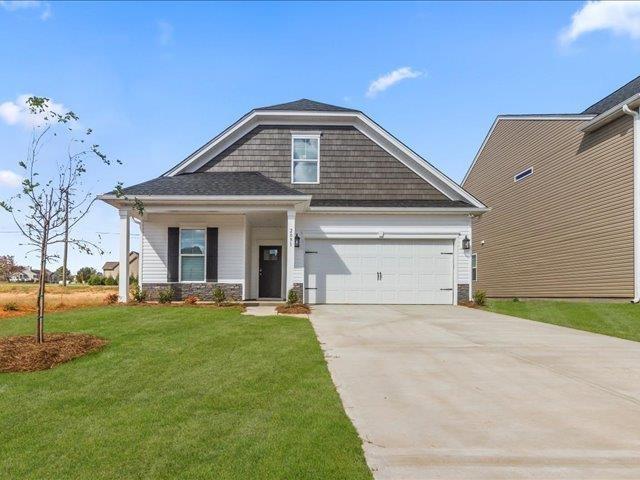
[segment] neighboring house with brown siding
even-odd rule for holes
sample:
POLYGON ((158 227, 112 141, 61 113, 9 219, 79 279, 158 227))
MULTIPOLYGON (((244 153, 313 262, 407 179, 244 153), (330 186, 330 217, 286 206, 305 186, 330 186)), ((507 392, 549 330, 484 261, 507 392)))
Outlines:
MULTIPOLYGON (((471 259, 470 250, 471 218, 488 210, 484 205, 360 111, 302 99, 284 104, 254 109, 162 176, 124 189, 124 197, 111 192, 100 198, 120 210, 121 258, 127 259, 129 247, 129 220, 132 215, 140 224, 142 239, 139 285, 153 298, 170 287, 177 299, 192 295, 211 300, 214 287, 219 287, 231 299, 284 299, 292 289, 306 303, 405 304, 452 304, 470 299, 471 259), (144 213, 133 209, 135 198, 144 202, 144 213)), ((127 299, 126 272, 121 270, 120 300, 127 299)))
POLYGON ((473 288, 483 290, 491 297, 520 297, 617 298, 638 300, 640 293, 640 196, 637 111, 640 106, 640 76, 579 114, 543 115, 502 115, 497 117, 464 180, 463 187, 490 207, 491 211, 473 221, 473 288))
MULTIPOLYGON (((112 278, 117 279, 119 276, 119 261, 107 261, 103 266, 103 276, 106 278, 112 278)), ((129 276, 133 276, 138 278, 139 274, 139 253, 131 250, 129 257, 129 276)))

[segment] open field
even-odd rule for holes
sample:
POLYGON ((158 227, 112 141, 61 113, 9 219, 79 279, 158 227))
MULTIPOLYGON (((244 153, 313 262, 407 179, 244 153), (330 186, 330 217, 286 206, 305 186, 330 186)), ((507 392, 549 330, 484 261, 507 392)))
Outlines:
POLYGON ((640 341, 640 306, 628 303, 578 302, 533 300, 529 301, 495 300, 488 300, 487 305, 484 309, 499 313, 528 319, 631 340, 640 341))
MULTIPOLYGON (((47 317, 46 332, 68 331, 96 335, 110 342, 103 350, 41 372, 0 374, 0 446, 0 478, 111 479, 371 479, 359 437, 345 413, 330 376, 320 347, 308 320, 283 316, 259 317, 240 315, 239 310, 184 306, 120 306, 116 305, 56 312, 47 317)), ((0 321, 0 336, 31 333, 33 325, 28 316, 0 321)))
MULTIPOLYGON (((105 298, 109 293, 117 293, 117 286, 105 286, 71 285, 64 287, 53 284, 47 284, 46 289, 47 294, 45 303, 47 311, 56 311, 85 306, 94 306, 104 304, 105 298)), ((29 283, 0 283, 0 319, 22 315, 36 311, 36 301, 38 285, 29 283), (13 302, 17 307, 18 311, 5 311, 5 306, 13 302)))

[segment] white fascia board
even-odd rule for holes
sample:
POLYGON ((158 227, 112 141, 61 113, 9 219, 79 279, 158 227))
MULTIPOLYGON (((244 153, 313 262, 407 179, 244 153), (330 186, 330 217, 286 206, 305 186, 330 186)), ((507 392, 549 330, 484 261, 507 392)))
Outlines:
POLYGON ((596 115, 588 114, 580 114, 572 115, 560 114, 556 115, 550 114, 552 115, 501 115, 497 116, 485 137, 472 162, 465 175, 461 184, 463 187, 467 180, 471 171, 475 165, 497 125, 499 121, 516 121, 520 120, 529 121, 533 120, 538 121, 556 121, 560 120, 567 121, 585 121, 593 119, 596 115))
POLYGON ((116 207, 131 205, 135 199, 139 200, 145 205, 204 206, 227 205, 255 205, 267 208, 270 206, 280 206, 285 205, 306 208, 310 203, 311 199, 311 195, 273 196, 244 196, 240 195, 228 196, 184 195, 148 196, 150 195, 132 196, 134 198, 127 198, 110 194, 106 194, 97 196, 98 199, 116 207))
POLYGON ((593 131, 614 120, 624 115, 622 108, 625 104, 632 108, 636 108, 640 106, 640 92, 630 97, 604 112, 598 115, 580 128, 580 130, 587 133, 593 131))
POLYGON ((310 239, 382 239, 448 239, 453 240, 463 235, 459 232, 439 233, 429 233, 393 232, 389 233, 383 232, 382 237, 379 232, 343 232, 339 233, 318 231, 319 230, 307 231, 302 231, 305 240, 310 239))
POLYGON ((312 206, 308 208, 308 213, 333 213, 356 214, 360 214, 364 213, 369 214, 387 213, 402 214, 426 213, 433 214, 453 214, 451 213, 466 215, 480 215, 491 210, 489 207, 475 208, 443 207, 314 207, 312 206))
POLYGON ((364 134, 421 177, 444 193, 449 198, 455 200, 464 200, 480 208, 486 206, 466 191, 443 173, 410 149, 378 124, 361 112, 310 112, 288 111, 252 111, 164 175, 173 176, 183 171, 192 172, 196 171, 214 157, 258 125, 301 125, 305 124, 322 125, 351 125, 357 128, 364 134))

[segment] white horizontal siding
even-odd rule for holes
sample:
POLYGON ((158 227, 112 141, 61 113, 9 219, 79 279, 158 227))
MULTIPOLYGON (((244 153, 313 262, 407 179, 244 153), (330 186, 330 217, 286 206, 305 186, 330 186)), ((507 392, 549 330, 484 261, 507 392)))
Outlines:
MULTIPOLYGON (((462 251, 462 240, 466 234, 471 240, 471 224, 469 215, 396 214, 313 214, 298 214, 297 219, 297 229, 304 241, 305 236, 332 235, 339 235, 347 237, 355 237, 369 235, 397 236, 428 235, 456 235, 456 279, 458 284, 471 284, 471 250, 462 251)), ((294 275, 296 283, 304 278, 304 244, 297 250, 294 275)))
POLYGON ((167 231, 169 227, 195 228, 218 227, 218 281, 224 283, 244 283, 245 275, 245 223, 243 215, 201 215, 197 216, 183 215, 155 214, 144 221, 142 229, 142 283, 163 283, 167 281, 167 231))

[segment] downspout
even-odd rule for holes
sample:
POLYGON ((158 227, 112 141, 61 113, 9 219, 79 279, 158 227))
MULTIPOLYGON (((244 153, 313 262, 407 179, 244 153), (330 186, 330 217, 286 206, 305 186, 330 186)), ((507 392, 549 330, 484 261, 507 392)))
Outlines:
POLYGON ((632 110, 626 103, 622 108, 623 113, 633 116, 633 165, 634 211, 634 228, 633 232, 634 238, 634 294, 633 303, 640 303, 640 137, 640 114, 636 111, 632 110))

